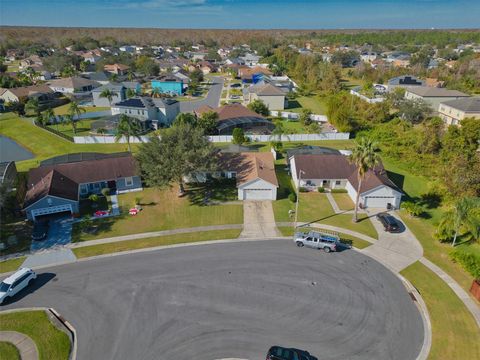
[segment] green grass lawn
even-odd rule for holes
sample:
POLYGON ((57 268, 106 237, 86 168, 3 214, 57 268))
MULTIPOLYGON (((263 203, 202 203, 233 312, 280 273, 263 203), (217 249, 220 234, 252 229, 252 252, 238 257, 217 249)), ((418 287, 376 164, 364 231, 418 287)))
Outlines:
POLYGON ((38 348, 40 360, 65 360, 69 359, 70 343, 68 336, 62 331, 56 328, 50 321, 47 315, 44 311, 24 311, 12 313, 0 314, 0 330, 7 331, 17 331, 28 336, 34 341, 38 348))
POLYGON ((351 200, 350 196, 346 193, 332 193, 332 196, 340 209, 345 211, 354 210, 355 206, 354 202, 351 200))
POLYGON ((480 331, 470 313, 462 302, 448 286, 448 285, 422 264, 417 262, 402 271, 401 274, 407 278, 417 289, 421 295, 427 306, 432 326, 432 347, 428 358, 432 360, 455 359, 480 359, 480 331))
MULTIPOLYGON (((342 242, 353 246, 356 248, 361 249, 365 248, 373 244, 371 244, 371 243, 353 236, 339 232, 338 234, 340 237, 342 242)), ((294 232, 294 231, 293 227, 278 227, 279 231, 283 234, 282 235, 287 237, 289 236, 293 236, 294 232)), ((313 230, 319 230, 321 231, 323 229, 315 228, 310 228, 313 230)))
POLYGON ((71 137, 76 136, 86 136, 90 135, 91 128, 91 124, 99 119, 86 119, 77 122, 76 132, 74 135, 73 129, 71 124, 65 123, 50 125, 48 126, 51 128, 71 137))
POLYGON ((310 96, 299 96, 294 100, 289 100, 289 107, 285 111, 297 112, 301 112, 302 109, 306 108, 311 110, 315 114, 320 114, 318 115, 326 114, 327 109, 326 106, 326 101, 325 97, 322 97, 318 95, 312 95, 310 96))
POLYGON ((8 342, 1 342, 0 340, 0 360, 21 360, 20 353, 16 347, 12 344, 8 342))
MULTIPOLYGON (((70 104, 64 104, 53 109, 56 116, 57 115, 65 115, 68 113, 70 104)), ((104 107, 86 106, 82 106, 80 107, 86 111, 84 112, 96 112, 110 110, 110 108, 108 107, 104 107)))
MULTIPOLYGON (((452 250, 450 244, 440 242, 433 237, 435 230, 443 211, 441 207, 434 208, 425 210, 425 216, 420 218, 413 218, 407 215, 404 211, 400 211, 401 218, 414 234, 420 242, 424 250, 424 256, 433 262, 449 274, 453 278, 468 292, 473 280, 472 276, 464 270, 462 266, 450 260, 449 254, 452 250)), ((408 196, 412 198, 418 198, 429 190, 429 182, 427 178, 411 174, 407 166, 387 158, 382 158, 383 163, 389 174, 389 176, 397 185, 401 187, 408 196)), ((469 251, 480 251, 480 244, 464 245, 469 247, 469 251)))
POLYGON ((213 225, 234 224, 243 224, 243 208, 242 204, 216 205, 203 206, 203 191, 199 196, 196 190, 188 192, 186 196, 178 198, 178 188, 166 189, 147 188, 140 192, 127 193, 119 195, 119 203, 122 215, 117 217, 95 220, 94 222, 98 227, 95 234, 86 234, 80 231, 77 225, 74 228, 73 241, 81 241, 139 233, 155 231, 213 225), (143 210, 136 216, 129 215, 128 210, 134 205, 138 197, 143 210))
MULTIPOLYGON (((40 161, 57 155, 80 152, 102 152, 109 153, 123 151, 127 150, 127 144, 75 144, 57 136, 47 131, 35 126, 28 119, 22 119, 11 113, 0 114, 0 134, 9 137, 36 155, 34 159, 27 160, 16 163, 18 171, 25 171, 33 167, 37 167, 40 161)), ((137 147, 136 144, 131 144, 134 151, 137 147)))
POLYGON ((25 261, 26 257, 24 256, 25 257, 21 257, 7 260, 3 261, 0 262, 0 273, 10 272, 18 269, 22 264, 25 261))
POLYGON ((144 248, 168 245, 213 240, 238 238, 241 232, 241 229, 230 229, 228 230, 219 230, 191 233, 179 234, 141 239, 132 240, 96 245, 73 249, 73 251, 78 258, 90 257, 110 253, 132 250, 144 248))

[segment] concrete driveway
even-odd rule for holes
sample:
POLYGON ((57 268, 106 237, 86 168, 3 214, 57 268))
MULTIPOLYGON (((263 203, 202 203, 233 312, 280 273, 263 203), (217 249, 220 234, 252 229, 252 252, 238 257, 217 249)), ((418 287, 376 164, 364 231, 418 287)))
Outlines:
POLYGON ((72 232, 73 220, 71 216, 61 216, 63 217, 52 218, 49 222, 49 226, 48 233, 46 239, 39 241, 32 241, 31 247, 31 251, 35 251, 44 250, 57 246, 65 245, 71 242, 72 232))
POLYGON ((240 237, 247 238, 278 237, 281 236, 276 226, 273 209, 271 201, 243 201, 243 209, 244 219, 243 230, 240 237))
POLYGON ((383 211, 379 210, 371 209, 368 212, 372 223, 379 235, 378 241, 376 241, 374 246, 369 246, 361 251, 365 253, 388 266, 394 271, 399 272, 413 263, 419 260, 423 255, 423 248, 414 235, 403 223, 395 212, 388 212, 393 216, 401 223, 402 231, 399 233, 390 233, 385 231, 383 226, 380 221, 376 218, 375 214, 383 211))
POLYGON ((207 105, 213 108, 217 108, 219 105, 224 81, 223 77, 212 77, 213 84, 212 84, 210 89, 205 99, 193 101, 184 101, 180 102, 180 112, 192 112, 196 110, 202 106, 207 105))
POLYGON ((39 272, 39 283, 2 308, 9 309, 33 306, 55 307, 76 329, 78 337, 78 359, 143 359, 211 360, 224 358, 263 359, 270 346, 275 344, 307 350, 319 359, 338 360, 352 359, 359 360, 385 359, 394 360, 414 360, 419 352, 423 342, 423 323, 419 312, 399 279, 379 263, 353 250, 327 254, 313 249, 297 248, 290 240, 274 240, 202 245, 110 257, 43 269, 39 272))

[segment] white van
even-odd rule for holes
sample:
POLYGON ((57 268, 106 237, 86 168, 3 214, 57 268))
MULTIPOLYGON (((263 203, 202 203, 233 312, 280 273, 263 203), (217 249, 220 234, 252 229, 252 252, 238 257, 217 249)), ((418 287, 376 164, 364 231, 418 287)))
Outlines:
POLYGON ((4 280, 0 284, 0 305, 8 298, 12 297, 31 283, 37 276, 35 272, 31 269, 27 268, 22 268, 4 280))

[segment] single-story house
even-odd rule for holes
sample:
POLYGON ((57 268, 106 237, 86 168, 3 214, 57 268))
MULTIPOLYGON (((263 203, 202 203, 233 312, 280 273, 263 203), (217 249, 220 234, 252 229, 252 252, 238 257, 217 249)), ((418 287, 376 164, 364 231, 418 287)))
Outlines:
POLYGON ((85 198, 92 194, 99 194, 103 188, 108 188, 117 193, 121 193, 142 190, 142 184, 135 160, 131 155, 118 154, 122 156, 116 157, 109 155, 102 159, 91 160, 44 165, 29 171, 26 195, 23 208, 28 219, 35 220, 42 216, 61 213, 79 214, 79 202, 81 198, 85 198))
POLYGON ((137 97, 126 99, 112 105, 112 115, 121 114, 125 114, 131 117, 138 119, 141 123, 144 130, 151 129, 157 129, 164 126, 169 126, 180 112, 180 103, 174 99, 142 97, 138 96, 137 97))
POLYGON ((476 97, 463 98, 455 100, 451 100, 440 103, 438 110, 440 118, 442 118, 446 125, 458 125, 460 121, 466 118, 474 118, 480 120, 480 97, 476 96, 476 97))
POLYGON ((209 61, 200 61, 197 65, 198 69, 200 69, 204 75, 206 75, 217 71, 217 67, 212 63, 209 61))
POLYGON ((288 101, 285 92, 271 84, 267 83, 257 83, 259 84, 252 85, 244 89, 243 98, 244 96, 244 101, 247 105, 255 100, 260 100, 266 104, 270 110, 284 110, 288 105, 288 101))
POLYGON ((252 68, 246 67, 238 67, 238 75, 242 80, 242 82, 247 83, 256 83, 263 80, 265 76, 271 76, 272 72, 269 70, 265 68, 258 66, 252 68))
POLYGON ((96 81, 91 80, 80 77, 69 77, 60 79, 52 80, 47 83, 50 88, 55 92, 66 94, 85 95, 89 95, 93 89, 99 87, 101 84, 96 81))
POLYGON ((196 115, 199 116, 206 112, 213 111, 218 114, 217 130, 219 135, 232 135, 234 128, 242 128, 246 133, 269 134, 275 126, 271 121, 240 104, 229 104, 218 108, 214 108, 204 105, 195 111, 196 115))
POLYGON ((443 88, 438 88, 422 86, 420 87, 416 87, 408 88, 405 93, 405 98, 411 100, 423 99, 434 111, 438 111, 440 103, 447 101, 461 99, 470 97, 470 95, 464 93, 457 90, 451 90, 443 88))
POLYGON ((104 70, 113 74, 120 75, 125 75, 129 72, 127 71, 131 68, 128 66, 123 64, 119 64, 115 63, 116 64, 108 64, 104 66, 104 70))
MULTIPOLYGON (((335 154, 314 154, 310 155, 294 155, 290 162, 290 167, 293 180, 296 187, 302 187, 314 189, 321 187, 328 189, 345 189, 354 203, 356 201, 358 182, 356 166, 348 161, 347 156, 335 154)), ((388 177, 383 165, 381 163, 373 170, 368 171, 362 182, 362 186, 360 190, 360 205, 364 208, 387 208, 391 206, 397 209, 400 207, 402 193, 388 177)))
POLYGON ((28 86, 14 88, 4 89, 0 89, 0 99, 6 103, 11 102, 18 102, 23 99, 37 98, 41 104, 51 102, 54 98, 54 91, 45 85, 34 85, 28 86))
POLYGON ((238 192, 238 200, 276 200, 277 196, 278 182, 275 171, 274 160, 272 153, 268 152, 243 152, 241 153, 219 153, 218 158, 218 171, 211 173, 199 172, 191 175, 187 178, 187 182, 204 182, 211 178, 221 178, 236 179, 236 184, 238 192))
POLYGON ((157 88, 160 93, 171 94, 182 95, 185 89, 183 80, 174 74, 167 74, 158 77, 151 81, 152 90, 157 88))

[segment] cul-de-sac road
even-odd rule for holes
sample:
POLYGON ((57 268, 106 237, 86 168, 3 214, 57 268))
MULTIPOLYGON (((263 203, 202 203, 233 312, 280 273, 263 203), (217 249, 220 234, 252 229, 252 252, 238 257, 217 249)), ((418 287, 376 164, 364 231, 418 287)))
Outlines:
POLYGON ((2 308, 7 309, 35 306, 53 307, 72 323, 78 334, 78 359, 127 360, 142 359, 210 360, 224 358, 264 359, 267 349, 274 344, 307 350, 321 360, 334 359, 385 359, 414 360, 420 351, 423 340, 423 325, 421 315, 399 279, 377 262, 353 250, 327 254, 316 250, 296 247, 290 240, 252 241, 184 247, 91 260, 39 270, 39 283, 48 282, 32 291, 27 291, 2 308))

